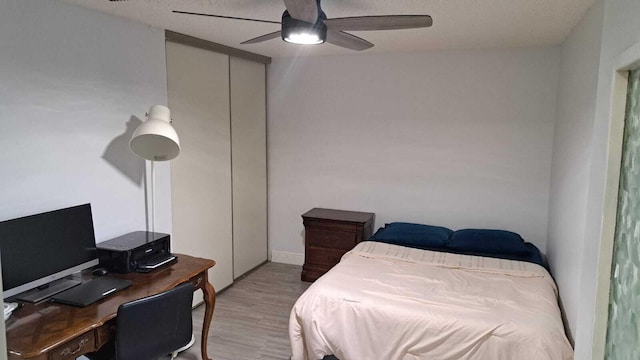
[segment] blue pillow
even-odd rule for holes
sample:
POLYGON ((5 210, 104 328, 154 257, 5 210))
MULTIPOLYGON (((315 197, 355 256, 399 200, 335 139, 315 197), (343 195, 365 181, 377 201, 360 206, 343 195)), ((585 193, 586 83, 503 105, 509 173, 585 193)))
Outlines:
POLYGON ((447 245, 449 249, 459 252, 486 253, 487 254, 519 254, 526 253, 528 249, 524 241, 520 235, 513 232, 502 230, 470 229, 462 229, 454 232, 451 237, 447 245))
POLYGON ((378 230, 369 240, 425 249, 435 249, 444 248, 453 231, 444 227, 398 222, 385 224, 385 227, 378 230))

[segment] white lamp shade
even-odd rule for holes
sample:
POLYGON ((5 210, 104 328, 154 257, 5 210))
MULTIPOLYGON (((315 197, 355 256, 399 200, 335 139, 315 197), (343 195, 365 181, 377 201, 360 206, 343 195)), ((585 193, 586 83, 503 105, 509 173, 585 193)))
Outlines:
POLYGON ((176 131, 170 124, 170 110, 164 106, 160 105, 155 105, 150 108, 148 115, 148 120, 141 124, 134 132, 129 144, 132 151, 139 156, 145 159, 155 161, 165 161, 173 159, 179 155, 180 151, 180 147, 179 138, 176 131))

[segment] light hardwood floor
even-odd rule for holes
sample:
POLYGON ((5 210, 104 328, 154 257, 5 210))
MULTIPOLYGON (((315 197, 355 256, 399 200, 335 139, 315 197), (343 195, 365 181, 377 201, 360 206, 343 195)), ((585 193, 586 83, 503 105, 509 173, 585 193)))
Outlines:
MULTIPOLYGON (((311 283, 300 281, 301 266, 273 263, 267 263, 218 294, 208 341, 208 355, 215 360, 284 360, 290 358, 291 352, 288 337, 288 322, 290 310, 297 299, 311 283)), ((178 355, 178 359, 191 360, 200 359, 200 339, 204 307, 203 305, 193 311, 194 331, 196 342, 191 348, 178 355)))

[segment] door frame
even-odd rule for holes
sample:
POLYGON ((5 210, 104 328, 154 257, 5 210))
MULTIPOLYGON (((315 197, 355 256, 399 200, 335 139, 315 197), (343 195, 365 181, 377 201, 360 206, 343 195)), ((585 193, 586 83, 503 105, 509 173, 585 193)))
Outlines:
POLYGON ((611 275, 618 202, 618 195, 623 145, 624 123, 625 119, 628 87, 628 79, 629 71, 640 68, 640 41, 618 55, 614 60, 614 68, 613 89, 611 97, 611 110, 609 122, 609 134, 607 164, 607 168, 601 231, 598 267, 598 275, 596 285, 595 319, 594 323, 591 359, 604 359, 605 352, 611 280, 611 275))

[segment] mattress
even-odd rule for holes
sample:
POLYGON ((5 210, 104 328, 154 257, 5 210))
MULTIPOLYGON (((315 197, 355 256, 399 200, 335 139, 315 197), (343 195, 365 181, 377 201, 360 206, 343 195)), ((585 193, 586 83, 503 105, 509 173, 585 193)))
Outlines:
POLYGON ((342 360, 361 360, 370 359, 393 360, 425 359, 436 360, 485 359, 516 359, 520 360, 573 359, 573 350, 565 335, 557 300, 557 289, 549 273, 541 266, 527 262, 424 250, 377 242, 362 242, 344 256, 339 264, 319 279, 297 300, 290 315, 289 332, 294 360, 320 359, 331 354, 342 360))

